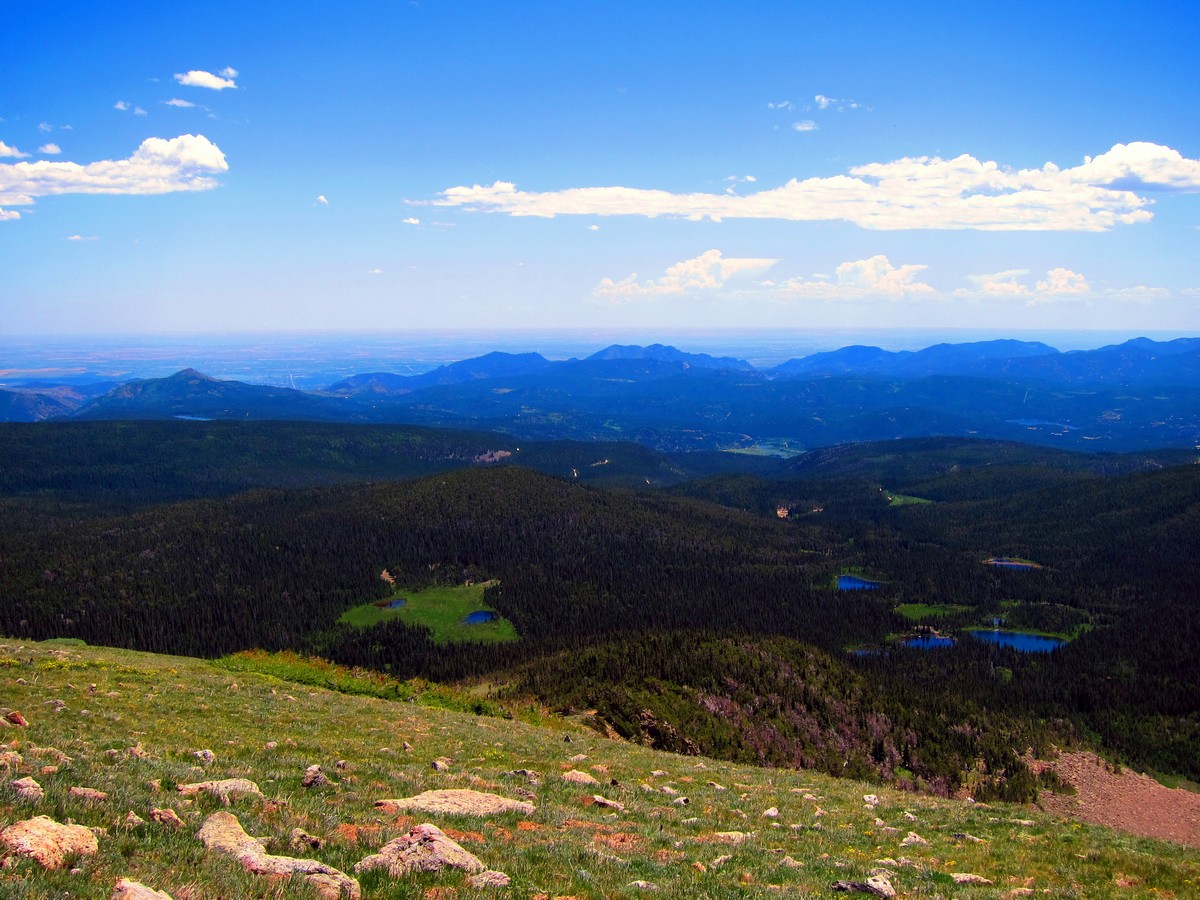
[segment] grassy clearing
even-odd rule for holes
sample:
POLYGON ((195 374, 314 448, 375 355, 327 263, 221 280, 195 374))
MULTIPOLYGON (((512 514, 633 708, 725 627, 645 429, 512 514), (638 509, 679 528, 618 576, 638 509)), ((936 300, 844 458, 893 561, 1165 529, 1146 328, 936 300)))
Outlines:
POLYGON ((890 506, 900 506, 911 505, 930 504, 934 501, 924 498, 888 492, 886 494, 888 502, 890 506))
POLYGON ((360 628, 366 628, 395 618, 408 624, 428 627, 432 632, 434 641, 440 643, 479 641, 491 643, 517 640, 519 636, 511 622, 499 616, 488 623, 467 624, 464 620, 470 613, 482 610, 496 612, 483 601, 484 589, 499 582, 493 581, 466 585, 436 586, 417 591, 398 590, 387 600, 406 599, 405 605, 393 609, 373 603, 362 604, 344 612, 338 621, 360 628))
MULTIPOLYGON (((47 873, 28 860, 0 870, 0 897, 24 899, 58 897, 106 900, 118 878, 125 875, 181 898, 312 898, 306 884, 247 875, 234 860, 207 853, 193 836, 207 815, 224 808, 213 797, 182 798, 175 784, 240 776, 257 782, 267 799, 237 798, 230 809, 271 853, 312 857, 350 873, 355 863, 419 821, 437 824, 490 866, 510 874, 512 886, 486 892, 496 898, 636 896, 635 879, 653 883, 663 899, 830 896, 834 880, 862 880, 882 864, 904 898, 1003 898, 1019 887, 1054 897, 1196 896, 1200 877, 1200 851, 1049 818, 1033 808, 947 801, 805 772, 766 770, 662 753, 610 740, 563 721, 546 728, 316 688, 304 689, 252 671, 234 672, 208 662, 95 648, 0 641, 0 696, 29 720, 29 727, 3 729, 9 766, 0 788, 0 828, 40 813, 105 830, 97 857, 78 861, 78 871, 47 873), (471 788, 516 797, 518 788, 534 793, 535 814, 484 817, 380 815, 373 802, 441 788, 471 788), (148 820, 151 807, 174 808, 185 827, 121 824, 129 810, 148 820), (19 801, 6 782, 31 774, 47 792, 42 801, 19 801), (287 838, 294 827, 324 839, 319 849, 291 850, 287 838), (301 785, 304 769, 319 762, 334 783, 309 790, 301 785), (68 794, 76 784, 109 792, 106 802, 87 802, 68 794), (601 784, 579 786, 561 778, 569 768, 590 772, 601 784), (984 875, 993 885, 955 885, 951 872, 984 875), (622 813, 594 806, 593 794, 624 804, 622 813), (541 773, 537 785, 511 773, 520 768, 541 773), (929 843, 901 846, 910 831, 929 843), (193 753, 211 749, 216 758, 205 764, 193 753), (450 760, 444 772, 431 767, 439 757, 450 760), (863 796, 878 795, 873 809, 863 796)), ((362 879, 363 899, 475 896, 458 871, 395 880, 376 874, 362 879)))
POLYGON ((896 605, 895 611, 910 621, 917 622, 929 619, 940 618, 971 612, 972 608, 964 605, 948 604, 907 603, 896 605))

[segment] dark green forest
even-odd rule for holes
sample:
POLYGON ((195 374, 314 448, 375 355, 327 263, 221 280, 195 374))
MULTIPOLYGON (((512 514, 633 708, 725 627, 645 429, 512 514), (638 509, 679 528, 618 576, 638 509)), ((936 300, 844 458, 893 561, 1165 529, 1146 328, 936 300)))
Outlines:
POLYGON ((1039 788, 1020 758, 1027 751, 1083 742, 1131 765, 1200 780, 1200 592, 1196 587, 1200 529, 1200 468, 1187 451, 1092 456, 982 440, 920 439, 828 448, 785 461, 721 454, 670 457, 629 444, 529 443, 486 434, 397 427, 215 422, 96 422, 4 426, 0 451, 0 634, 29 638, 74 637, 93 643, 210 657, 250 648, 289 649, 407 677, 480 683, 504 699, 530 698, 587 718, 599 729, 672 750, 874 778, 947 794, 1027 799, 1039 788), (384 569, 404 588, 496 579, 485 598, 522 636, 512 644, 435 644, 426 630, 393 621, 364 630, 336 623, 342 611, 391 593, 384 569), (930 625, 948 633, 998 619, 1014 627, 1074 636, 1054 653, 1027 654, 961 637, 954 647, 932 651, 902 648, 896 638, 930 625), (949 617, 915 623, 896 610, 900 604, 952 605, 949 617), (876 590, 839 591, 835 579, 850 571, 882 582, 876 590), (995 556, 1035 560, 1042 568, 1010 571, 983 563, 995 556))

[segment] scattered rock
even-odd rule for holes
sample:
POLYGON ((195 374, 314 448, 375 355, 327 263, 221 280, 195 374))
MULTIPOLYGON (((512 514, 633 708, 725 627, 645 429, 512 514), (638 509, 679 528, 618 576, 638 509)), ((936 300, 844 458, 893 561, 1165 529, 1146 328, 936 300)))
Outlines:
POLYGON ((127 748, 127 753, 131 758, 138 759, 143 759, 147 758, 149 754, 143 749, 140 742, 135 745, 127 748))
POLYGON ((138 827, 146 824, 146 821, 131 810, 126 815, 122 821, 122 826, 129 828, 138 827))
POLYGON ((302 785, 307 788, 322 786, 330 784, 328 777, 324 774, 319 764, 314 764, 307 768, 302 779, 302 785))
POLYGON ((293 828, 289 837, 289 848, 296 850, 313 850, 320 849, 324 843, 321 838, 310 834, 300 828, 293 828))
POLYGON ((517 770, 501 773, 504 777, 517 778, 524 778, 529 785, 536 786, 541 784, 541 774, 535 771, 526 769, 517 770))
POLYGON ((20 799, 32 801, 41 801, 44 797, 44 789, 31 777, 27 776, 22 778, 11 781, 10 785, 20 799))
POLYGON ((101 802, 109 800, 106 792, 91 788, 76 786, 69 787, 68 794, 72 797, 93 802, 101 802))
POLYGON ((645 890, 656 891, 659 889, 657 884, 641 880, 637 880, 629 883, 627 886, 640 890, 645 890))
POLYGON ((155 890, 135 881, 122 877, 115 886, 109 900, 172 900, 171 896, 167 893, 155 890))
POLYGON ((11 750, 0 752, 0 768, 9 769, 17 769, 23 764, 23 757, 18 753, 11 750))
POLYGON ((779 810, 775 807, 770 807, 762 813, 764 817, 773 818, 777 818, 779 815, 779 810))
POLYGON ((805 864, 796 860, 788 854, 780 860, 780 865, 789 868, 803 868, 805 864))
POLYGON ((468 878, 471 888, 480 889, 492 887, 505 887, 509 885, 511 880, 509 876, 505 873, 493 870, 488 870, 468 878))
POLYGON ((619 812, 624 812, 625 808, 621 803, 611 800, 599 795, 593 795, 591 799, 594 805, 600 807, 615 810, 619 812))
POLYGON ((726 843, 739 844, 747 840, 754 835, 751 833, 736 831, 726 831, 724 832, 716 832, 713 836, 715 840, 726 843))
POLYGON ((273 740, 265 742, 264 748, 268 750, 275 750, 278 746, 278 742, 273 740))
POLYGON ((537 808, 530 802, 513 800, 494 794, 465 789, 427 791, 409 798, 380 800, 375 802, 375 809, 390 813, 404 810, 416 810, 433 814, 488 816, 512 811, 531 816, 537 808))
POLYGON ((709 865, 709 868, 714 869, 718 869, 733 858, 732 855, 722 855, 713 860, 709 865))
POLYGON ((954 833, 950 836, 957 840, 963 840, 974 843, 982 843, 987 842, 983 839, 967 833, 954 833))
POLYGON ((833 890, 839 892, 853 892, 869 894, 876 897, 891 898, 896 897, 896 890, 885 876, 877 875, 869 877, 866 882, 836 881, 832 886, 833 890))
POLYGON ((27 721, 20 712, 14 710, 7 713, 4 719, 12 725, 19 727, 28 727, 28 723, 27 721))
POLYGON ((262 798, 264 795, 256 783, 245 778, 235 778, 231 779, 216 780, 177 785, 177 792, 184 796, 190 796, 202 793, 207 793, 219 799, 224 805, 229 806, 233 798, 240 796, 250 795, 262 798))
POLYGON ((685 806, 689 805, 690 801, 689 797, 683 796, 679 796, 672 801, 674 805, 681 806, 685 806))
POLYGON ((57 869, 63 867, 68 858, 96 855, 98 848, 98 842, 95 834, 88 828, 78 825, 64 825, 46 816, 37 816, 31 819, 17 822, 0 832, 0 846, 15 854, 31 858, 47 869, 57 869))
POLYGON ((873 794, 863 795, 864 802, 868 808, 874 809, 879 804, 880 800, 878 796, 873 794))
POLYGON ((922 837, 915 833, 910 831, 907 835, 901 842, 901 846, 928 845, 928 841, 922 837))
POLYGON ((350 766, 349 762, 343 759, 336 761, 335 765, 335 769, 341 771, 345 771, 349 770, 350 766))
POLYGON ((433 760, 431 765, 434 771, 448 771, 450 767, 450 760, 444 757, 440 757, 433 760))
POLYGON ((385 869, 391 877, 398 878, 413 872, 435 872, 447 867, 465 870, 470 874, 477 874, 488 871, 488 867, 480 860, 460 846, 437 827, 430 824, 421 824, 414 827, 408 834, 400 836, 384 845, 379 852, 363 859, 354 867, 357 874, 380 868, 385 869))
POLYGON ((413 746, 407 741, 403 741, 402 748, 404 752, 410 752, 413 750, 413 746))
POLYGON ((357 880, 332 867, 313 859, 302 859, 268 854, 260 842, 246 834, 234 813, 221 811, 210 815, 196 835, 207 849, 234 857, 247 871, 257 874, 286 877, 296 874, 303 875, 321 896, 330 900, 345 898, 356 900, 362 895, 357 880))
POLYGON ((193 755, 204 763, 211 763, 216 759, 215 755, 211 750, 205 749, 193 751, 193 755))
POLYGON ((150 812, 151 820, 157 823, 168 827, 177 828, 183 828, 184 824, 175 811, 170 808, 152 808, 150 812))
POLYGON ((905 811, 903 814, 903 818, 909 822, 914 822, 918 821, 918 817, 909 811, 905 811))
POLYGON ((956 884, 968 884, 991 885, 995 882, 980 875, 972 873, 951 873, 950 876, 956 884))
POLYGON ((598 785, 599 781, 594 777, 588 773, 573 769, 562 774, 563 781, 580 784, 598 785))
POLYGON ((726 787, 714 781, 709 781, 706 785, 718 791, 724 791, 728 789, 726 787))
POLYGON ((62 712, 68 708, 66 703, 60 699, 51 699, 43 702, 43 705, 51 707, 56 712, 62 712))

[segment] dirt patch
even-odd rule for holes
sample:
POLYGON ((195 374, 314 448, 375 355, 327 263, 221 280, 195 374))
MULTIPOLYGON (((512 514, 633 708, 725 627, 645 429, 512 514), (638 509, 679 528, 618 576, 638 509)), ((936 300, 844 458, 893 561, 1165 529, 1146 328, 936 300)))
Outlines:
POLYGON ((1051 769, 1078 791, 1075 796, 1045 792, 1039 793, 1038 806, 1053 814, 1111 827, 1137 835, 1200 847, 1200 795, 1181 789, 1166 788, 1150 777, 1122 769, 1115 772, 1112 765, 1090 752, 1062 753, 1053 763, 1038 761, 1037 768, 1051 769))

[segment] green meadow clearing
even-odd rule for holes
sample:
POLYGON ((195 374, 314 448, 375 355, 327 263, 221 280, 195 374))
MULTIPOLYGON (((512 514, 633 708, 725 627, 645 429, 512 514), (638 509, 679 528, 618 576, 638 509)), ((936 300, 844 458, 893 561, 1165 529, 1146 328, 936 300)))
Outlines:
POLYGON ((468 624, 465 620, 470 613, 480 611, 496 612, 484 600, 485 589, 499 583, 491 581, 464 585, 440 585, 414 591, 401 589, 385 600, 355 606, 341 615, 338 622, 361 628, 367 628, 391 620, 399 620, 407 624, 430 628, 435 643, 467 642, 472 641, 493 643, 517 640, 519 636, 511 622, 496 614, 496 618, 488 622, 468 624), (401 599, 407 601, 401 606, 390 609, 389 602, 401 599))

